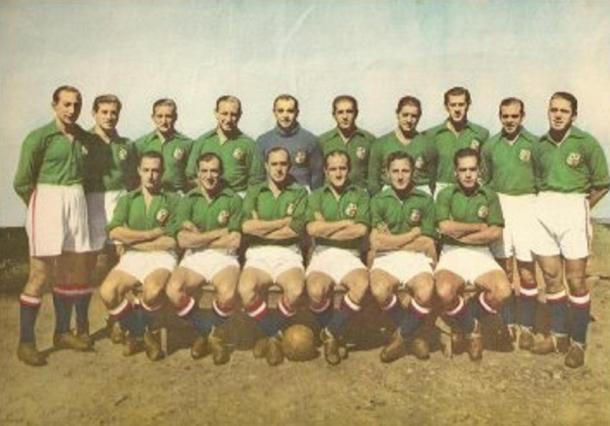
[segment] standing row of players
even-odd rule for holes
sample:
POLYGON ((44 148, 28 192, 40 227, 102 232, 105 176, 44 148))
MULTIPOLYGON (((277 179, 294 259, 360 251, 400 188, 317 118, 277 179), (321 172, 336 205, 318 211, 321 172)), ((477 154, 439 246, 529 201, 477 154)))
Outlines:
POLYGON ((322 136, 321 143, 297 124, 298 102, 291 96, 279 96, 273 105, 279 126, 260 137, 259 148, 237 128, 242 106, 235 97, 220 97, 216 107, 218 127, 192 143, 173 129, 178 114, 172 100, 156 101, 152 111, 158 130, 138 140, 140 188, 122 197, 116 209, 111 208, 123 190, 137 180, 127 160, 134 157, 129 144, 115 133, 121 103, 113 96, 99 96, 94 104, 95 132, 86 133, 76 125, 81 105, 80 93, 72 87, 60 87, 52 96, 56 120, 29 135, 24 144, 14 187, 29 205, 27 226, 31 258, 30 276, 21 296, 21 336, 18 357, 33 366, 46 362, 34 343, 33 327, 40 302, 41 288, 55 266, 57 279, 53 289, 56 320, 55 346, 89 349, 87 311, 91 293, 89 270, 106 237, 103 227, 114 209, 109 236, 129 249, 101 287, 101 293, 111 312, 130 331, 127 352, 133 352, 142 338, 152 359, 162 356, 157 342, 143 325, 152 323, 166 280, 169 299, 202 331, 193 349, 195 356, 209 345, 220 364, 229 358, 225 345, 210 330, 230 313, 236 283, 247 313, 256 318, 269 338, 256 345, 256 351, 274 365, 282 360, 278 331, 306 284, 312 306, 322 325, 326 360, 338 364, 341 331, 350 312, 357 311, 370 282, 370 290, 401 329, 381 355, 387 361, 399 356, 428 310, 434 287, 431 266, 436 256, 429 239, 434 237, 435 220, 428 194, 437 189, 436 223, 445 243, 435 273, 436 289, 447 319, 469 335, 469 352, 474 360, 481 357, 477 318, 484 312, 496 312, 507 298, 502 312, 507 324, 515 323, 509 281, 486 248, 501 237, 502 215, 494 190, 498 192, 507 220, 502 244, 494 244, 494 253, 510 276, 513 254, 521 276, 522 326, 519 346, 541 353, 568 350, 567 365, 582 366, 590 300, 584 277, 588 247, 588 211, 609 189, 607 165, 598 141, 572 125, 578 109, 575 97, 561 91, 552 96, 549 107, 550 132, 536 139, 521 127, 525 109, 518 99, 503 100, 499 108, 503 131, 487 142, 487 132, 466 119, 471 96, 464 88, 453 88, 445 94, 448 121, 420 135, 416 130, 422 107, 416 97, 403 97, 397 106, 398 129, 376 141, 354 125, 358 107, 354 98, 341 95, 332 105, 338 128, 322 136), (225 210, 206 215, 215 200, 206 188, 216 179, 221 190, 244 196, 242 232, 249 237, 244 270, 225 251, 239 245, 238 225, 229 228, 225 210), (535 343, 532 332, 536 290, 532 253, 536 253, 544 274, 552 317, 552 334, 535 343), (212 317, 200 314, 188 290, 208 279, 220 289, 212 317), (269 313, 257 290, 275 281, 285 290, 277 314, 269 313), (294 248, 304 229, 317 241, 305 276, 301 256, 294 248), (356 253, 371 224, 370 250, 384 254, 373 261, 370 275, 356 253), (402 282, 413 289, 414 297, 406 311, 399 306, 392 290, 402 282), (134 311, 122 296, 137 283, 144 284, 142 308, 134 311), (329 303, 329 289, 335 284, 348 287, 341 309, 335 311, 329 303), (467 280, 484 289, 468 308, 459 294, 467 280), (368 220, 368 192, 358 184, 367 184, 384 215, 368 220), (175 236, 181 246, 190 250, 170 279, 176 258, 165 251, 176 249, 175 236), (478 176, 480 147, 489 187, 479 185, 478 176), (217 177, 202 177, 203 158, 215 164, 217 177), (77 333, 70 333, 71 304, 76 306, 77 333), (185 191, 197 184, 180 202, 176 213, 174 191, 185 191), (562 275, 564 263, 570 292, 569 310, 562 275), (180 209, 190 209, 200 216, 180 219, 180 209), (305 203, 306 190, 321 185, 305 203), (298 221, 297 208, 306 211, 306 220, 298 221), (315 167, 322 163, 327 183, 315 167), (410 208, 407 197, 421 204, 410 208), (223 284, 213 282, 218 274, 223 284))

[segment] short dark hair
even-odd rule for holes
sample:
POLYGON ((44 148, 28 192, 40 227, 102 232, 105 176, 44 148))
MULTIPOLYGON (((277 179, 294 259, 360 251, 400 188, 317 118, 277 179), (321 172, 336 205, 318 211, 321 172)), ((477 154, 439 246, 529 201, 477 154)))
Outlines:
POLYGON ((299 101, 293 95, 287 94, 280 94, 274 99, 273 106, 273 110, 275 110, 276 105, 278 101, 283 100, 288 101, 292 101, 294 102, 296 111, 299 111, 299 101))
POLYGON ((448 90, 444 93, 444 105, 448 105, 450 95, 451 96, 458 96, 465 95, 467 105, 471 105, 471 96, 469 90, 463 87, 459 86, 455 86, 448 90))
POLYGON ((328 161, 330 157, 339 156, 337 155, 342 156, 346 158, 347 162, 348 170, 351 171, 351 161, 350 157, 346 151, 338 149, 336 149, 327 153, 324 157, 324 168, 326 169, 328 166, 328 161))
POLYGON ((200 154, 197 159, 197 165, 198 171, 200 168, 200 163, 203 162, 207 162, 211 161, 215 159, 218 160, 219 165, 219 169, 221 176, 224 172, 224 169, 223 162, 219 155, 215 153, 211 152, 206 152, 201 154, 200 154))
POLYGON ((524 104, 522 100, 518 98, 514 97, 508 97, 503 99, 502 99, 499 106, 499 115, 501 112, 501 108, 512 104, 516 104, 520 105, 522 115, 525 113, 524 104))
POLYGON ((407 95, 399 99, 396 109, 396 114, 400 113, 403 107, 407 105, 411 105, 417 107, 419 112, 419 116, 423 115, 422 114, 422 109, 420 100, 416 97, 407 95))
POLYGON ((216 105, 215 110, 218 111, 219 107, 222 102, 232 102, 237 104, 238 106, 238 112, 240 116, 242 113, 242 108, 240 99, 234 96, 230 95, 223 95, 216 99, 216 105))
POLYGON ((95 98, 93 103, 92 110, 96 113, 99 109, 99 105, 105 103, 112 103, 116 105, 117 105, 118 111, 119 112, 120 112, 122 108, 122 104, 118 97, 116 95, 108 94, 103 94, 105 95, 100 95, 95 98))
POLYGON ((290 152, 284 147, 280 146, 276 146, 269 149, 265 152, 265 163, 268 163, 271 154, 277 152, 283 152, 285 153, 287 158, 290 165, 292 164, 291 159, 290 152))
POLYGON ((355 97, 354 97, 350 95, 340 95, 335 97, 332 103, 332 114, 335 114, 336 110, 336 105, 340 102, 345 101, 349 101, 353 106, 355 112, 357 113, 358 111, 358 102, 355 97))
POLYGON ((568 92, 561 91, 557 91, 559 92, 556 92, 551 96, 550 101, 554 99, 555 98, 560 98, 566 100, 571 104, 573 115, 576 116, 577 114, 578 106, 578 102, 576 97, 572 94, 568 92))
POLYGON ((143 159, 146 158, 156 159, 160 160, 161 169, 163 170, 164 168, 164 160, 163 156, 160 152, 151 150, 147 151, 145 151, 140 157, 139 161, 138 166, 141 166, 143 159))
POLYGON ((156 108, 160 106, 168 106, 172 108, 173 108, 174 114, 177 115, 177 106, 176 102, 172 99, 168 98, 162 98, 157 100, 153 103, 152 110, 152 114, 154 115, 156 108))
POLYGON ((82 104, 82 96, 80 92, 76 87, 68 85, 62 85, 55 89, 52 95, 52 100, 55 105, 59 100, 60 94, 65 91, 68 92, 76 93, 79 100, 82 104))
POLYGON ((411 155, 406 152, 402 151, 395 151, 391 153, 390 153, 386 159, 385 162, 385 169, 389 169, 392 162, 396 160, 407 159, 412 169, 414 168, 414 163, 415 163, 414 159, 411 155))
POLYGON ((470 157, 475 157, 477 160, 477 167, 480 163, 480 156, 478 151, 472 148, 468 147, 464 148, 462 148, 457 151, 454 156, 453 161, 454 167, 458 167, 458 161, 463 158, 470 157))

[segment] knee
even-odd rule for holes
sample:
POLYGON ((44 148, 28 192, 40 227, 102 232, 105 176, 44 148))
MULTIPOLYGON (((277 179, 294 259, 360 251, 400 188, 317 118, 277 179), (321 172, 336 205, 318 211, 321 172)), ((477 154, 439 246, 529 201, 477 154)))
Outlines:
POLYGON ((256 294, 256 283, 252 276, 247 275, 243 275, 239 282, 238 287, 238 293, 244 305, 245 306, 249 305, 255 298, 256 294))
POLYGON ((303 295, 304 286, 302 282, 295 281, 291 283, 285 288, 284 293, 285 298, 289 303, 293 304, 303 295))
POLYGON ((181 299, 184 294, 183 283, 179 280, 171 278, 168 283, 165 290, 168 298, 170 302, 174 305, 178 305, 181 299))
POLYGON ((328 291, 328 287, 321 282, 314 279, 308 279, 306 285, 307 289, 307 293, 312 302, 318 304, 322 302, 326 298, 328 291))
POLYGON ((432 276, 419 279, 416 285, 413 290, 413 296, 417 303, 422 306, 427 306, 431 304, 434 293, 434 282, 432 276))
POLYGON ((501 282, 496 285, 492 291, 492 295, 494 300, 499 304, 501 304, 508 300, 512 294, 512 289, 508 281, 504 281, 506 282, 501 282))
POLYGON ((369 286, 368 274, 364 273, 357 275, 350 284, 349 289, 349 294, 351 299, 356 303, 360 303, 364 297, 369 286))
POLYGON ((143 302, 148 306, 152 306, 158 304, 161 300, 162 296, 164 292, 165 286, 163 282, 149 282, 144 285, 142 297, 143 302))
POLYGON ((387 281, 382 278, 377 277, 374 275, 372 275, 370 285, 371 292, 373 296, 378 303, 383 303, 389 299, 391 295, 391 287, 387 281))
POLYGON ((109 280, 105 280, 102 284, 99 289, 100 297, 106 307, 111 308, 118 303, 117 290, 117 284, 109 280))
POLYGON ((217 290, 216 293, 218 301, 223 304, 230 304, 234 301, 236 293, 237 287, 237 283, 227 283, 216 286, 217 290))
POLYGON ((444 306, 449 306, 455 300, 457 296, 457 292, 455 286, 450 283, 446 281, 440 280, 436 282, 435 289, 436 294, 440 302, 444 306))

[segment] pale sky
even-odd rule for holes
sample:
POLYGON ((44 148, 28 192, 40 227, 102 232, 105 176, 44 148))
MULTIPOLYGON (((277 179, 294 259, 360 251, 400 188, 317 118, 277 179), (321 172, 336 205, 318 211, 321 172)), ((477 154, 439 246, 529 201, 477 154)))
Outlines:
MULTIPOLYGON (((335 95, 346 93, 356 96, 360 103, 359 125, 380 136, 395 127, 394 107, 399 97, 409 94, 419 97, 424 105, 420 131, 439 123, 445 118, 441 94, 452 85, 468 86, 473 96, 469 119, 498 132, 497 105, 504 96, 519 96, 526 102, 526 127, 539 135, 547 130, 546 109, 549 96, 556 90, 569 90, 580 100, 577 125, 596 136, 610 154, 610 1, 363 1, 166 1, 107 0, 103 1, 5 0, 0 3, 0 98, 4 107, 0 119, 0 170, 0 226, 23 226, 25 208, 11 189, 20 147, 28 132, 51 121, 50 93, 62 83, 78 86, 85 97, 80 122, 86 129, 92 125, 90 110, 95 95, 114 92, 124 103, 119 132, 133 139, 151 130, 150 108, 155 99, 168 96, 177 100, 179 111, 178 129, 194 138, 214 126, 213 109, 216 97, 231 93, 241 98, 244 110, 240 128, 254 138, 274 125, 270 104, 276 95, 285 91, 299 97, 301 108, 300 124, 318 134, 333 127, 330 102, 335 95)), ((596 217, 610 217, 610 197, 593 211, 596 217)))

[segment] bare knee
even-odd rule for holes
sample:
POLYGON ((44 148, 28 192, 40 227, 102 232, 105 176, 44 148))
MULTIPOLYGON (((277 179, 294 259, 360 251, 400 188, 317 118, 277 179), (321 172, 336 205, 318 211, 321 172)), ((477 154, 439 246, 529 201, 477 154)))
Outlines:
POLYGON ((255 275, 248 271, 243 271, 239 281, 237 290, 244 306, 248 306, 250 304, 255 300, 257 287, 256 283, 256 279, 255 275))
POLYGON ((421 274, 414 278, 414 282, 412 283, 411 287, 413 291, 413 296, 415 300, 419 305, 423 306, 427 306, 431 304, 434 293, 434 282, 433 278, 431 274, 421 274))
POLYGON ((376 301, 381 304, 387 301, 391 296, 393 288, 392 284, 383 275, 377 274, 374 270, 371 274, 370 286, 371 292, 376 301))
POLYGON ((345 283, 347 284, 349 290, 348 293, 351 300, 357 303, 360 303, 364 297, 369 286, 369 279, 367 271, 359 271, 356 273, 350 274, 349 278, 347 278, 345 283))
POLYGON ((442 279, 437 279, 435 286, 435 291, 438 298, 442 305, 446 307, 451 305, 457 297, 458 290, 456 285, 450 281, 442 279))
POLYGON ((320 277, 313 274, 307 277, 306 284, 307 293, 309 297, 313 303, 318 304, 322 302, 327 296, 329 290, 331 286, 329 282, 321 277, 320 277))
POLYGON ((168 298, 170 302, 174 305, 178 305, 185 294, 184 287, 184 282, 177 277, 172 276, 167 284, 165 291, 168 298))

